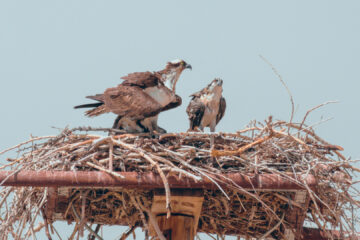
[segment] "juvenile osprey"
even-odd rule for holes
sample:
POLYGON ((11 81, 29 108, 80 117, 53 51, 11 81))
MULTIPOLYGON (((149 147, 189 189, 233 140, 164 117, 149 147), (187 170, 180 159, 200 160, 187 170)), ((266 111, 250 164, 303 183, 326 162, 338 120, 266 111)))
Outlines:
POLYGON ((165 131, 157 126, 158 113, 171 109, 181 105, 182 101, 181 97, 175 94, 176 84, 183 70, 188 68, 192 69, 191 65, 182 60, 175 60, 167 63, 165 69, 157 72, 135 72, 121 78, 124 81, 116 87, 106 89, 104 93, 86 97, 97 101, 97 103, 86 104, 73 107, 76 108, 93 108, 90 110, 86 111, 86 115, 90 117, 97 116, 102 114, 111 112, 118 115, 114 123, 113 128, 117 128, 122 129, 128 132, 151 132, 155 130, 160 132, 165 131))
POLYGON ((189 117, 190 123, 190 127, 189 131, 193 131, 199 129, 202 131, 205 127, 209 127, 211 132, 215 132, 215 127, 224 115, 226 106, 226 102, 222 95, 222 86, 223 82, 220 78, 216 78, 205 88, 200 91, 195 93, 191 95, 192 99, 189 104, 186 111, 189 117))

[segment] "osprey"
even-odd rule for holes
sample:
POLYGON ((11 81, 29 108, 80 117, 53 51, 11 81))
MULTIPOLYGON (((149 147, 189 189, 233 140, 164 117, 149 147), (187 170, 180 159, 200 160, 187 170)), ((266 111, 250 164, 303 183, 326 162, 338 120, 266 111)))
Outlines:
POLYGON ((189 131, 193 131, 199 129, 202 131, 205 127, 209 127, 211 132, 215 132, 215 127, 224 115, 226 107, 226 102, 222 95, 222 86, 223 82, 220 78, 216 78, 206 87, 200 91, 195 93, 191 95, 192 98, 188 106, 186 111, 189 117, 190 123, 190 127, 189 131))
POLYGON ((98 102, 76 106, 73 108, 93 108, 90 110, 86 111, 86 116, 92 117, 111 112, 118 115, 114 123, 113 128, 117 128, 122 129, 128 132, 152 132, 155 130, 159 132, 166 132, 157 125, 158 113, 171 109, 181 105, 182 101, 181 97, 175 94, 176 84, 181 74, 184 69, 192 69, 191 65, 187 64, 184 60, 175 60, 167 63, 165 69, 157 72, 135 72, 121 78, 124 81, 116 87, 106 89, 104 93, 86 97, 98 102))

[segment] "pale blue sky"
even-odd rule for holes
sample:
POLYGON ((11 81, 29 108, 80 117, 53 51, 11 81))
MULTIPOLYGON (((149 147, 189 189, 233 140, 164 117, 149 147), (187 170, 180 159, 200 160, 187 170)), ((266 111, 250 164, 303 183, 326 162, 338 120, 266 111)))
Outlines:
POLYGON ((238 1, 127 1, 85 1, 0 1, 0 99, 1 105, 0 150, 28 139, 30 134, 37 136, 58 133, 51 126, 63 128, 88 125, 110 127, 115 116, 110 114, 92 119, 84 118, 82 110, 74 110, 72 106, 88 102, 84 96, 102 92, 106 88, 120 84, 120 77, 134 71, 161 70, 168 60, 182 58, 192 65, 193 71, 184 72, 177 86, 177 92, 183 99, 183 106, 160 115, 159 125, 170 131, 184 131, 189 127, 185 110, 189 100, 188 95, 202 88, 216 76, 224 79, 224 95, 228 103, 227 113, 216 130, 223 131, 234 131, 244 127, 251 119, 264 120, 271 114, 277 119, 289 120, 291 108, 287 92, 269 67, 257 55, 262 54, 277 68, 292 92, 297 108, 295 120, 300 121, 309 108, 329 100, 340 100, 338 104, 329 105, 313 113, 308 120, 309 124, 331 117, 335 118, 317 127, 318 134, 333 144, 344 146, 344 155, 354 158, 360 158, 358 138, 360 131, 360 95, 360 1, 292 1, 288 0, 238 1))

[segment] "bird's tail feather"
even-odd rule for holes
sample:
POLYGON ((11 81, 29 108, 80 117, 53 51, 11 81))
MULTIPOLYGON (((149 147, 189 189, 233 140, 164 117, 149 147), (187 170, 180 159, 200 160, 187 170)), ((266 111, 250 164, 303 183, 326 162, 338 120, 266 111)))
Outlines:
POLYGON ((100 103, 82 104, 84 105, 82 105, 74 106, 75 109, 84 108, 95 108, 100 106, 104 104, 100 102, 100 103))
POLYGON ((107 112, 106 108, 105 107, 104 103, 100 102, 99 103, 95 103, 79 105, 74 107, 75 109, 84 108, 94 108, 85 112, 85 115, 89 117, 92 117, 100 115, 107 112))
POLYGON ((86 116, 91 117, 98 116, 104 113, 107 113, 108 112, 105 107, 106 106, 102 104, 97 107, 93 109, 86 111, 85 114, 86 116))

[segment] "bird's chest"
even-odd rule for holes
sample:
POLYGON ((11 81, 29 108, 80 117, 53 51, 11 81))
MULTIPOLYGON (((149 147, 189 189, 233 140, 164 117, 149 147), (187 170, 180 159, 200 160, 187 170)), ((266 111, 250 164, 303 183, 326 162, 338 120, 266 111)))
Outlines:
POLYGON ((173 101, 174 101, 175 97, 175 96, 172 91, 163 86, 153 86, 155 87, 150 87, 145 89, 144 91, 162 106, 164 107, 173 101))
POLYGON ((213 121, 216 121, 216 117, 218 113, 219 107, 219 102, 215 97, 215 96, 211 94, 212 95, 208 95, 201 97, 201 101, 204 103, 205 107, 204 114, 202 120, 202 124, 205 128, 205 126, 209 126, 213 121))

